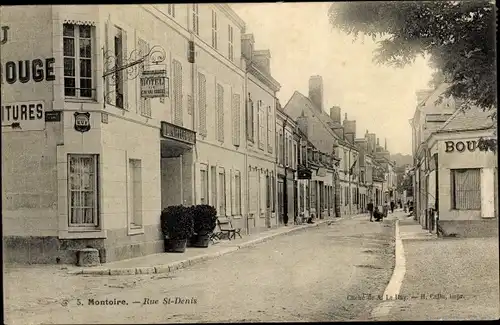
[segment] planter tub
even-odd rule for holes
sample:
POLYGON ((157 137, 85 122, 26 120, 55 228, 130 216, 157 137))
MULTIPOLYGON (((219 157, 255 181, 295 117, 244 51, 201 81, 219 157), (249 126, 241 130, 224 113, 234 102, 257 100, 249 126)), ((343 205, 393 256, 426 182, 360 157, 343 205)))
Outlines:
POLYGON ((164 241, 164 246, 165 252, 170 252, 181 253, 185 252, 187 244, 187 239, 169 239, 165 238, 164 241))
POLYGON ((205 234, 207 235, 193 235, 190 240, 190 246, 193 247, 201 247, 205 248, 209 246, 210 238, 210 234, 205 234))

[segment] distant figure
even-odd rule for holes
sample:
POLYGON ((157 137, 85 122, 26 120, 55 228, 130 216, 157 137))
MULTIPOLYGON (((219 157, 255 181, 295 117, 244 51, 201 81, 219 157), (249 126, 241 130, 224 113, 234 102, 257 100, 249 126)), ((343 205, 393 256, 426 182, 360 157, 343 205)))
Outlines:
POLYGON ((384 218, 387 217, 389 209, 389 205, 387 201, 385 201, 383 207, 383 214, 384 218))
POLYGON ((376 222, 380 222, 383 218, 383 214, 379 211, 378 207, 375 207, 373 214, 374 217, 376 222))
POLYGON ((374 207, 373 202, 371 199, 367 206, 367 209, 369 213, 370 217, 370 222, 373 222, 373 215, 374 207))
POLYGON ((307 223, 310 224, 314 224, 314 219, 313 221, 314 217, 314 214, 311 214, 311 217, 308 218, 307 223))
POLYGON ((400 200, 399 198, 398 203, 399 208, 401 208, 402 210, 403 207, 401 199, 400 200))
POLYGON ((395 205, 394 201, 391 201, 390 204, 391 213, 394 213, 395 205))

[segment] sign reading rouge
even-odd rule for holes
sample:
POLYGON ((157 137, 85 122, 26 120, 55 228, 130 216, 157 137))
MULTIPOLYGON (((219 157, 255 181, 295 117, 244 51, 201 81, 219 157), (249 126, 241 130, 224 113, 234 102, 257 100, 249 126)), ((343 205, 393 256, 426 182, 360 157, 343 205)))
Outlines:
MULTIPOLYGON (((1 106, 1 112, 2 126, 12 125, 12 123, 19 123, 21 130, 25 131, 42 130, 45 128, 45 120, 44 116, 45 108, 43 101, 27 101, 29 102, 6 103, 1 106)), ((8 130, 10 128, 2 128, 2 131, 8 130)))
POLYGON ((459 152, 463 152, 467 149, 468 151, 473 152, 477 149, 478 145, 478 141, 474 140, 468 140, 466 141, 445 141, 445 152, 448 153, 455 152, 455 151, 459 152))

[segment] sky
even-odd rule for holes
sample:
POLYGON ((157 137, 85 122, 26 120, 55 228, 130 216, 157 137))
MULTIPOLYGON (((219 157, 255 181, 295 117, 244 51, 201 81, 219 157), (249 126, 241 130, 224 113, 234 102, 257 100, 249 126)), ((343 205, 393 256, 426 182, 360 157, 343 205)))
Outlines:
POLYGON ((350 120, 356 119, 357 137, 363 137, 366 131, 378 134, 381 146, 387 137, 387 149, 392 153, 411 154, 411 129, 408 120, 413 117, 416 105, 416 90, 427 89, 432 71, 423 58, 417 59, 413 65, 400 69, 387 66, 379 66, 372 62, 373 52, 378 45, 369 38, 361 39, 353 43, 353 38, 333 29, 329 23, 327 14, 330 3, 326 2, 310 3, 273 3, 231 4, 232 8, 246 22, 246 33, 254 34, 256 50, 270 49, 271 55, 271 74, 282 85, 278 97, 283 108, 296 90, 308 96, 308 82, 310 76, 319 75, 323 76, 324 98, 324 108, 328 113, 331 106, 341 106, 343 120, 346 112, 350 120))

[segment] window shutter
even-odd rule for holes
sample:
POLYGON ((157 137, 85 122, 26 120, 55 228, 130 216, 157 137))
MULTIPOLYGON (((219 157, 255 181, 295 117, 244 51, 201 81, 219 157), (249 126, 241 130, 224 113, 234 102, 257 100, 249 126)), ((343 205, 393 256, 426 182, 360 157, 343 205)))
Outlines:
POLYGON ((198 84, 199 90, 198 88, 199 93, 198 97, 199 121, 200 134, 205 136, 207 135, 206 118, 207 105, 206 102, 206 81, 205 77, 202 73, 198 73, 198 84))
POLYGON ((189 95, 187 95, 188 114, 191 115, 193 114, 193 107, 194 103, 193 100, 193 96, 189 95))
MULTIPOLYGON (((114 39, 109 20, 105 24, 105 43, 106 49, 105 54, 106 58, 104 60, 105 68, 104 66, 105 72, 108 72, 114 68, 114 63, 116 62, 114 58, 114 39)), ((115 96, 111 92, 111 81, 112 75, 108 75, 105 79, 105 100, 107 104, 114 105, 115 103, 115 96)))
MULTIPOLYGON (((124 70, 122 70, 123 86, 123 108, 128 110, 129 109, 128 100, 128 79, 129 81, 127 69, 124 70)), ((128 57, 128 45, 127 34, 125 30, 122 30, 122 49, 123 47, 122 56, 122 61, 124 65, 128 63, 127 61, 128 57)))
POLYGON ((219 84, 217 84, 217 131, 218 135, 217 137, 219 141, 224 142, 224 91, 223 87, 219 84))
POLYGON ((173 72, 174 76, 173 81, 174 94, 173 98, 174 102, 174 123, 180 126, 184 125, 183 124, 182 103, 182 67, 180 62, 174 59, 173 64, 173 72))
POLYGON ((238 94, 233 94, 232 97, 232 106, 233 136, 233 143, 236 147, 240 145, 240 123, 241 125, 240 116, 240 95, 238 94))
POLYGON ((230 191, 231 211, 231 215, 235 215, 236 213, 236 204, 235 200, 236 196, 235 190, 236 192, 235 176, 235 172, 232 168, 230 171, 230 191))

